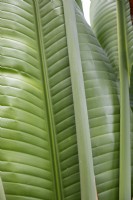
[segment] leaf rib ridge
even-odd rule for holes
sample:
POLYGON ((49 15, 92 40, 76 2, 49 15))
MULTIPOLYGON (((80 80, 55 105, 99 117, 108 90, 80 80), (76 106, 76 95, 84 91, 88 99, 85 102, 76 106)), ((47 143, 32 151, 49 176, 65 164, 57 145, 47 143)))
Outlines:
POLYGON ((56 141, 56 137, 55 139, 56 133, 55 124, 53 114, 51 98, 49 84, 47 68, 48 68, 47 65, 45 54, 45 49, 43 40, 42 29, 41 19, 40 12, 39 4, 38 0, 34 0, 36 17, 37 22, 35 23, 37 24, 38 38, 40 50, 40 57, 42 65, 42 73, 44 85, 44 91, 46 99, 48 116, 49 118, 48 122, 49 124, 50 138, 51 150, 53 166, 53 169, 55 177, 54 176, 55 186, 56 190, 55 191, 56 196, 55 199, 61 200, 63 199, 62 184, 61 179, 59 162, 57 146, 56 141))
POLYGON ((89 126, 87 109, 84 84, 82 69, 82 65, 81 62, 79 45, 77 27, 76 22, 75 5, 73 0, 63 0, 64 10, 65 23, 66 29, 67 39, 70 68, 71 75, 72 87, 74 103, 75 116, 77 135, 78 150, 79 158, 80 175, 81 187, 81 198, 85 200, 89 200, 87 199, 93 200, 97 199, 96 190, 95 180, 94 176, 91 146, 90 135, 90 130, 89 126), (88 153, 89 150, 89 155, 88 153))

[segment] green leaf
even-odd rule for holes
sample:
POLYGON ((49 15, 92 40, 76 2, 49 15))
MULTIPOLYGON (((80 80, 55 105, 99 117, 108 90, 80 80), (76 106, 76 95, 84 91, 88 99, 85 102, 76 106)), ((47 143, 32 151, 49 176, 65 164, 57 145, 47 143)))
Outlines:
POLYGON ((88 111, 89 120, 91 136, 92 148, 94 167, 98 196, 98 200, 118 200, 118 196, 119 194, 118 190, 119 184, 119 135, 120 131, 119 126, 120 115, 119 110, 120 109, 117 91, 117 86, 114 73, 111 65, 106 55, 99 44, 93 33, 85 21, 80 10, 76 10, 77 21, 77 25, 79 36, 79 40, 81 55, 86 94, 88 111))
POLYGON ((76 0, 77 3, 81 9, 82 10, 83 10, 82 1, 83 0, 76 0))
POLYGON ((119 199, 124 200, 131 199, 131 155, 130 120, 130 114, 129 93, 129 86, 131 70, 132 65, 133 61, 133 53, 132 49, 133 45, 133 30, 131 20, 129 4, 129 0, 119 1, 100 1, 97 5, 95 0, 93 0, 91 7, 92 19, 93 28, 100 42, 114 67, 118 79, 120 79, 120 169, 119 192, 119 199))
MULTIPOLYGON (((111 63, 112 63, 114 69, 118 79, 119 79, 119 63, 118 48, 119 32, 117 24, 117 16, 119 13, 117 6, 117 1, 111 0, 112 1, 107 1, 101 0, 103 1, 92 0, 91 3, 90 15, 92 28, 94 31, 100 43, 107 54, 111 63)), ((127 57, 128 63, 127 67, 129 79, 130 79, 131 68, 133 63, 133 53, 132 49, 133 45, 133 29, 131 20, 129 2, 128 0, 125 0, 121 2, 123 2, 124 6, 122 13, 123 13, 123 16, 121 20, 121 25, 123 26, 124 34, 125 49, 125 53, 127 57)))
POLYGON ((92 150, 90 132, 90 128, 88 118, 88 116, 86 98, 85 92, 83 75, 82 70, 82 66, 80 54, 80 49, 79 45, 77 28, 76 17, 75 12, 74 1, 68 0, 63 0, 64 6, 65 15, 66 29, 68 48, 69 57, 70 65, 70 69, 72 81, 73 98, 74 102, 75 116, 76 124, 77 136, 79 155, 80 178, 81 182, 81 198, 85 200, 89 199, 96 200, 97 198, 95 180, 92 155, 92 150), (70 22, 72 21, 73 23, 70 22))
MULTIPOLYGON (((71 18, 68 19, 74 28, 70 32, 71 36, 76 30, 76 45, 79 56, 72 61, 70 43, 71 38, 66 33, 66 29, 67 25, 65 21, 67 14, 64 14, 64 8, 61 0, 56 0, 51 1, 47 0, 32 1, 28 0, 20 1, 16 0, 0 0, 0 19, 1 23, 0 28, 0 55, 1 59, 0 76, 0 125, 1 129, 0 134, 0 167, 1 175, 7 200, 75 200, 81 200, 81 195, 87 196, 91 192, 85 185, 88 179, 83 182, 83 169, 89 177, 90 167, 81 162, 86 162, 84 156, 81 156, 84 151, 87 158, 87 162, 91 160, 91 171, 95 173, 96 184, 99 199, 106 200, 118 200, 118 186, 119 146, 119 104, 116 83, 112 68, 107 57, 84 18, 81 10, 75 2, 73 9, 76 15, 76 21, 71 21, 71 18), (76 111, 79 104, 81 109, 82 115, 76 111), (83 101, 75 97, 81 97, 81 89, 82 87, 83 101), (81 63, 76 67, 76 59, 81 63), (76 83, 79 77, 82 84, 76 83), (81 141, 85 142, 82 144, 83 148, 81 150, 81 141), (91 141, 92 149, 88 145, 91 141), (76 89, 75 83, 79 85, 76 89), (84 123, 88 126, 83 127, 84 123)), ((92 183, 94 187, 94 175, 90 173, 90 178, 93 177, 92 183)))
POLYGON ((130 200, 131 198, 131 152, 130 131, 131 133, 130 126, 130 110, 129 95, 128 72, 129 74, 128 63, 129 59, 126 54, 125 52, 126 48, 126 43, 124 31, 125 31, 125 26, 123 26, 123 22, 125 18, 125 2, 123 1, 117 1, 117 9, 118 13, 117 16, 118 26, 117 24, 118 30, 118 53, 119 61, 120 81, 120 168, 119 189, 119 199, 122 200, 130 200))

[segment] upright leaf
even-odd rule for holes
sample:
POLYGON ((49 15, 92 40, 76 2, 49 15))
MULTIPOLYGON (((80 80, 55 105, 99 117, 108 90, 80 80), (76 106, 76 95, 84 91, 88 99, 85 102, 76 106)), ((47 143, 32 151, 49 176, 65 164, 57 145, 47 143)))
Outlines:
POLYGON ((121 121, 120 122, 121 125, 120 132, 120 182, 119 180, 120 186, 120 200, 125 199, 131 199, 131 174, 130 176, 131 168, 131 164, 130 160, 131 154, 131 149, 130 145, 131 141, 130 134, 130 119, 129 96, 129 86, 131 70, 132 65, 133 61, 133 29, 131 21, 129 1, 128 0, 118 1, 99 1, 97 5, 95 0, 92 1, 91 9, 92 19, 91 18, 93 28, 101 44, 105 50, 109 58, 115 69, 116 74, 118 79, 120 79, 120 106, 121 104, 120 111, 121 115, 120 117, 121 121))
POLYGON ((39 199, 51 199, 56 198, 57 192, 55 192, 55 182, 53 170, 53 156, 51 152, 50 126, 49 123, 46 99, 45 86, 43 79, 41 57, 39 47, 36 18, 36 14, 34 2, 29 0, 24 1, 10 0, 0 0, 0 22, 1 20, 0 33, 1 59, 0 78, 0 103, 1 107, 0 116, 0 125, 1 129, 0 134, 0 169, 6 195, 7 199, 14 200, 19 200, 26 199, 24 200, 39 199))
POLYGON ((77 144, 74 114, 69 67, 69 63, 64 25, 63 7, 61 1, 35 1, 27 0, 25 1, 9 0, 0 1, 1 17, 1 43, 1 78, 0 83, 1 87, 0 91, 1 95, 0 99, 1 105, 1 110, 0 114, 1 118, 0 123, 2 128, 0 134, 1 138, 0 167, 6 195, 7 199, 20 200, 24 198, 27 200, 34 199, 80 199, 80 185, 78 159, 77 144))
POLYGON ((83 75, 82 70, 82 65, 81 61, 79 44, 78 37, 76 18, 75 12, 74 1, 70 0, 65 0, 63 1, 64 5, 65 17, 68 48, 69 57, 70 63, 70 69, 72 80, 72 85, 74 104, 77 133, 78 142, 79 156, 80 175, 81 179, 81 198, 85 200, 89 199, 96 200, 97 198, 95 180, 93 164, 92 151, 90 132, 90 130, 88 118, 87 106, 85 92, 83 75), (70 22, 72 21, 73 23, 70 22))
POLYGON ((118 200, 119 172, 119 123, 119 102, 118 98, 116 81, 112 67, 106 55, 102 49, 99 43, 85 21, 83 16, 80 10, 76 8, 76 15, 79 40, 81 59, 82 63, 87 103, 89 120, 91 137, 93 158, 96 181, 98 196, 98 200, 118 200))
POLYGON ((118 53, 119 61, 120 81, 120 168, 119 189, 119 199, 122 200, 130 200, 131 198, 131 152, 130 131, 131 133, 130 126, 130 113, 129 92, 129 83, 128 78, 129 68, 128 70, 129 64, 129 58, 125 52, 127 47, 126 44, 126 40, 124 32, 125 30, 125 26, 123 26, 123 22, 125 19, 125 2, 123 1, 117 1, 117 11, 118 11, 117 15, 117 19, 118 35, 119 35, 118 40, 118 53))

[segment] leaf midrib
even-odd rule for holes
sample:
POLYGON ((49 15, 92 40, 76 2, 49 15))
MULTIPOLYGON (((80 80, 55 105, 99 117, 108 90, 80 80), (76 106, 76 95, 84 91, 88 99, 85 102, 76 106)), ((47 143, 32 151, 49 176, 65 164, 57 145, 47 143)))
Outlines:
POLYGON ((42 73, 42 78, 44 94, 44 97, 46 100, 48 120, 48 124, 49 134, 50 145, 51 149, 50 148, 51 154, 51 160, 53 167, 53 172, 54 176, 53 179, 55 191, 55 199, 62 200, 63 200, 63 196, 62 185, 60 169, 58 152, 56 140, 56 130, 53 113, 52 106, 52 102, 50 92, 50 90, 48 78, 48 73, 47 68, 48 70, 45 54, 45 49, 43 39, 42 31, 41 18, 40 13, 39 4, 38 0, 33 0, 34 2, 35 15, 36 25, 36 30, 38 42, 40 57, 40 61, 42 73))
POLYGON ((122 200, 127 200, 131 199, 131 158, 130 153, 131 155, 130 138, 130 113, 129 92, 129 79, 130 73, 128 55, 129 54, 128 49, 126 29, 126 24, 125 20, 126 20, 125 6, 126 0, 120 1, 117 0, 117 23, 118 29, 117 33, 118 39, 118 49, 119 63, 120 83, 120 165, 119 186, 119 199, 122 200))

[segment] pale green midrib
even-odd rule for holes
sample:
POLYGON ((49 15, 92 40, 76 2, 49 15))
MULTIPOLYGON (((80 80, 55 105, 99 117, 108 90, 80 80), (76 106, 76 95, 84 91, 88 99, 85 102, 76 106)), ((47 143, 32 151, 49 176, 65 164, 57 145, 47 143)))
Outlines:
POLYGON ((126 45, 127 40, 126 36, 125 23, 124 4, 125 0, 123 1, 119 1, 117 0, 117 11, 118 41, 118 51, 119 61, 120 81, 120 165, 119 186, 119 200, 131 200, 131 154, 130 133, 130 108, 129 95, 128 70, 128 56, 126 52, 125 54, 125 49, 127 49, 127 43, 126 45))
POLYGON ((6 198, 3 185, 1 177, 0 178, 0 200, 6 200, 6 198))
POLYGON ((49 134, 51 151, 52 159, 51 159, 53 166, 53 171, 54 175, 53 180, 55 189, 55 193, 56 193, 54 197, 57 200, 62 200, 64 199, 63 196, 61 176, 60 169, 58 153, 56 141, 56 130, 53 113, 52 106, 52 102, 50 92, 48 77, 47 66, 45 54, 45 50, 43 42, 42 29, 40 12, 39 8, 39 4, 38 0, 34 0, 35 13, 36 21, 37 32, 39 49, 40 53, 40 60, 42 73, 42 77, 44 92, 44 98, 46 98, 47 109, 48 119, 48 125, 50 136, 49 134))
MULTIPOLYGON (((126 24, 126 15, 125 11, 126 13, 125 9, 123 14, 125 14, 125 16, 123 16, 123 28, 125 39, 124 43, 125 41, 125 47, 127 54, 127 64, 128 78, 129 83, 130 85, 130 81, 131 67, 133 66, 130 66, 130 59, 129 61, 130 57, 129 54, 129 50, 128 46, 129 48, 128 41, 128 32, 126 24)), ((123 3, 126 1, 124 0, 121 2, 123 3)))
POLYGON ((87 108, 85 92, 83 75, 82 71, 82 67, 80 53, 77 28, 75 11, 74 4, 74 0, 63 0, 64 13, 66 29, 67 40, 68 46, 68 50, 70 66, 71 79, 72 83, 72 88, 74 105, 75 117, 77 136, 78 151, 79 157, 80 178, 81 192, 81 199, 84 200, 95 200, 97 199, 96 188, 94 172, 91 143, 90 134, 90 130, 89 125, 87 108))

